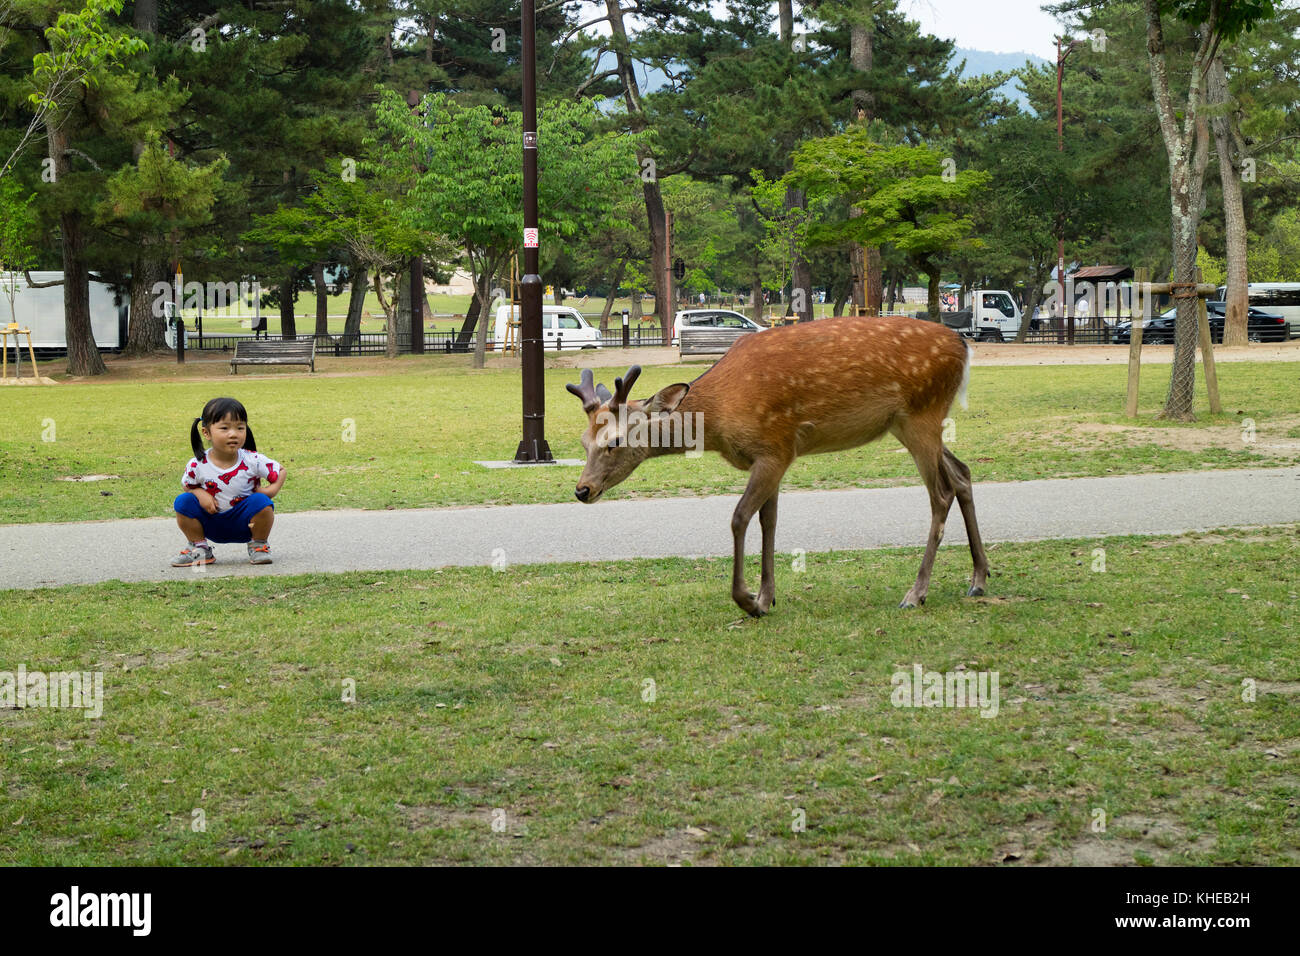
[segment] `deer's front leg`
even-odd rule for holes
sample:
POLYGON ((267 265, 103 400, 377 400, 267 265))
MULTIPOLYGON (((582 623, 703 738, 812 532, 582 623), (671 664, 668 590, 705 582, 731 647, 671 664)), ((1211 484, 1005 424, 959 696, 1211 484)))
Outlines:
POLYGON ((776 527, 778 492, 774 491, 769 499, 760 509, 759 516, 762 533, 761 583, 758 601, 760 606, 766 610, 775 605, 774 543, 776 527))
POLYGON ((735 602, 750 615, 761 618, 773 604, 775 586, 774 581, 774 554, 772 548, 774 541, 776 508, 775 498, 784 469, 757 463, 752 467, 750 481, 733 514, 732 525, 734 543, 732 595, 735 602), (753 515, 761 506, 764 511, 761 520, 764 532, 763 541, 762 580, 760 593, 757 597, 747 589, 744 575, 745 535, 753 515), (767 507, 770 501, 770 513, 767 507))

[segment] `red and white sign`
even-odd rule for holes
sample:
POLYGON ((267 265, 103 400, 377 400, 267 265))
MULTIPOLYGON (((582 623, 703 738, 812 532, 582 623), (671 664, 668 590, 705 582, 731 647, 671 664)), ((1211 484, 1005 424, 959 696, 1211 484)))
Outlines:
POLYGON ((525 248, 538 248, 539 244, 539 230, 536 228, 524 228, 524 244, 525 248))

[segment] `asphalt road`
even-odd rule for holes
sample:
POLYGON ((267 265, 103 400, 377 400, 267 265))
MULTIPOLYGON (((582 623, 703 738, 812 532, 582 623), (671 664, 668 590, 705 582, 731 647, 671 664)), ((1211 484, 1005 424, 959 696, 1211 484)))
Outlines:
MULTIPOLYGON (((578 503, 391 511, 289 512, 279 515, 271 539, 275 564, 248 566, 244 545, 216 545, 217 562, 200 572, 168 566, 184 542, 173 520, 167 518, 96 522, 0 526, 0 588, 31 588, 103 581, 172 580, 202 573, 210 576, 324 573, 360 570, 427 569, 456 565, 520 564, 676 556, 730 555, 730 516, 737 497, 605 500, 589 507, 578 503)), ((975 485, 975 500, 985 541, 1017 541, 1129 534, 1167 534, 1214 528, 1300 522, 1300 469, 1269 469, 1051 480, 975 485)), ((782 493, 776 547, 786 553, 923 545, 929 524, 927 497, 922 486, 881 489, 782 493)), ((964 528, 955 504, 947 525, 946 545, 965 544, 964 528)), ((759 549, 759 525, 756 517, 749 531, 748 552, 759 549)))

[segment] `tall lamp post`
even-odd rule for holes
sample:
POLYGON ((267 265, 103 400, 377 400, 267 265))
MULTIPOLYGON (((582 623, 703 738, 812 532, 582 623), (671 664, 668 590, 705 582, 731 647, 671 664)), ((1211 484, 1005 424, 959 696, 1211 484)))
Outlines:
POLYGON ((521 33, 523 140, 524 270, 520 285, 522 363, 523 435, 513 462, 520 464, 544 463, 554 461, 544 433, 545 407, 543 373, 544 364, 542 334, 542 282, 539 272, 539 249, 537 178, 537 157, 535 0, 523 0, 521 33))
MULTIPOLYGON (((1064 210, 1063 203, 1058 220, 1058 287, 1063 319, 1066 323, 1068 345, 1074 345, 1074 312, 1073 303, 1066 303, 1065 281, 1064 230, 1064 210)), ((1063 110, 1062 89, 1063 69, 1065 60, 1076 46, 1085 41, 1073 40, 1062 49, 1062 37, 1057 36, 1057 106, 1058 152, 1063 152, 1063 110)))

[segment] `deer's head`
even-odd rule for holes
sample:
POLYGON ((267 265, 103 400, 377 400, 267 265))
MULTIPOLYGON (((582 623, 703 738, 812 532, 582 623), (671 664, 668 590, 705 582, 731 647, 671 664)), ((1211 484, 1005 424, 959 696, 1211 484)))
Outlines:
POLYGON ((583 370, 580 384, 567 384, 566 389, 579 398, 588 417, 588 425, 581 438, 586 454, 586 463, 575 490, 576 499, 585 503, 595 503, 606 490, 619 484, 652 454, 652 444, 644 439, 652 419, 666 417, 675 410, 690 389, 689 384, 679 383, 665 387, 648 400, 629 400, 630 391, 641 371, 640 366, 631 366, 625 378, 615 378, 615 389, 612 395, 604 385, 594 385, 591 369, 583 370))

